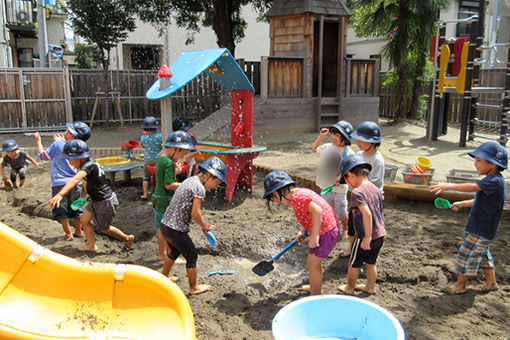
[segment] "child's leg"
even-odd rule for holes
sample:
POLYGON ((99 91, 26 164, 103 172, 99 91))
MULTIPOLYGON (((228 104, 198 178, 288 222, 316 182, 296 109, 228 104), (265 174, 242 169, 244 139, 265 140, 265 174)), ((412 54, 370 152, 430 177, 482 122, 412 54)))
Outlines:
POLYGON ((144 179, 142 183, 143 193, 141 197, 143 199, 147 199, 148 195, 149 181, 144 179))
POLYGON ((447 291, 450 295, 458 294, 462 294, 466 292, 466 284, 468 280, 469 277, 465 275, 459 273, 458 275, 457 282, 453 285, 450 286, 447 291))
POLYGON ((347 284, 339 286, 338 289, 340 291, 347 294, 353 294, 359 274, 360 270, 359 268, 349 267, 348 270, 347 280, 347 284))
POLYGON ((23 166, 19 171, 18 174, 19 172, 20 182, 20 186, 21 188, 24 184, 25 180, 25 176, 27 168, 27 166, 23 166))
POLYGON ((375 264, 365 264, 366 270, 367 283, 364 285, 357 285, 356 288, 357 289, 361 290, 369 294, 374 294, 376 293, 375 286, 377 274, 377 269, 375 264))
POLYGON ((101 231, 106 234, 122 241, 124 241, 124 246, 127 248, 132 248, 133 243, 134 239, 134 235, 128 235, 123 232, 119 229, 115 227, 110 225, 109 229, 103 230, 101 231))
POLYGON ((341 221, 342 227, 342 232, 341 239, 344 239, 348 237, 348 220, 347 218, 341 221))
POLYGON ((85 209, 84 212, 80 218, 81 224, 84 230, 87 241, 87 245, 85 246, 79 247, 78 250, 83 251, 92 251, 97 252, 98 249, 96 245, 95 234, 94 229, 90 222, 92 219, 92 213, 88 210, 85 209))
POLYGON ((494 269, 483 269, 484 274, 486 281, 486 283, 480 287, 480 291, 490 291, 497 290, 499 289, 499 285, 497 283, 494 269))
POLYGON ((354 239, 356 237, 349 235, 349 244, 345 250, 340 253, 340 257, 349 257, 351 253, 352 243, 353 245, 354 239))
POLYGON ((65 234, 63 240, 69 241, 73 239, 73 236, 69 220, 68 218, 64 218, 59 220, 64 230, 65 234))
POLYGON ((82 232, 83 230, 81 222, 80 217, 77 217, 73 219, 74 221, 75 232, 74 235, 76 237, 80 237, 82 236, 82 232))
POLYGON ((165 257, 165 261, 163 266, 162 273, 164 276, 169 277, 169 279, 173 282, 179 281, 177 280, 180 278, 173 276, 169 276, 171 268, 172 268, 174 263, 176 261, 168 257, 165 257))
POLYGON ((18 171, 17 171, 13 169, 11 169, 10 179, 13 187, 16 188, 18 187, 16 183, 18 171))
POLYGON ((308 265, 310 280, 310 295, 317 295, 322 293, 322 280, 323 276, 322 259, 313 254, 308 253, 308 265))
POLYGON ((164 238, 159 228, 157 234, 158 242, 158 260, 162 260, 165 259, 168 253, 168 247, 164 238))
POLYGON ((194 268, 186 268, 190 289, 190 294, 195 295, 203 293, 208 291, 212 288, 211 287, 210 285, 199 285, 197 279, 197 274, 196 267, 194 268))

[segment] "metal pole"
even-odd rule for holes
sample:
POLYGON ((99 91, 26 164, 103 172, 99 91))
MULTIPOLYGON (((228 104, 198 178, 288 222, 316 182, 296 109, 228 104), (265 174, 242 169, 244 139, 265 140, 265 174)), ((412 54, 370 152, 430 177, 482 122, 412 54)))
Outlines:
POLYGON ((38 0, 38 10, 37 14, 38 32, 38 43, 39 53, 40 67, 49 67, 48 60, 48 46, 47 33, 45 11, 44 4, 44 0, 38 0))
POLYGON ((493 6, 493 10, 491 26, 490 39, 489 46, 491 46, 490 52, 489 67, 489 68, 493 70, 496 59, 496 48, 494 47, 497 42, 497 30, 498 14, 499 0, 494 0, 493 6))

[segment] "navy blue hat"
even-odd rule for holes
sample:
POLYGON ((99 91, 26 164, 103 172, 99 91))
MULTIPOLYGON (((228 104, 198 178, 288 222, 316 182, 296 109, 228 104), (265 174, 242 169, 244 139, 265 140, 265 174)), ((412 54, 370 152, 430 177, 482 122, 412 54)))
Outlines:
POLYGON ((19 148, 19 147, 15 140, 11 139, 7 140, 5 140, 2 145, 2 150, 5 152, 12 151, 19 148))
POLYGON ((345 137, 348 142, 349 145, 351 141, 351 133, 352 135, 354 129, 350 123, 345 121, 340 121, 331 126, 331 127, 336 129, 345 137))
POLYGON ((222 160, 215 156, 214 156, 207 159, 202 163, 201 163, 199 167, 205 170, 215 177, 219 178, 222 182, 226 183, 227 173, 227 168, 225 164, 222 160))
POLYGON ((80 159, 89 158, 90 156, 89 148, 86 143, 82 140, 78 139, 72 139, 74 140, 67 141, 64 146, 61 157, 67 159, 80 159))
POLYGON ((164 147, 173 147, 181 149, 187 149, 185 150, 195 151, 196 149, 193 143, 192 137, 186 132, 184 131, 175 131, 170 134, 167 139, 164 145, 164 147))
POLYGON ((505 147, 495 142, 486 142, 481 145, 473 151, 468 153, 469 156, 473 157, 478 157, 492 163, 496 164, 496 165, 505 169, 507 168, 508 157, 508 153, 505 147))
POLYGON ((174 118, 172 122, 173 131, 186 130, 188 130, 192 128, 193 126, 185 117, 181 116, 178 116, 174 118))
POLYGON ((363 165, 366 166, 369 170, 373 169, 371 165, 365 161, 364 157, 360 154, 353 154, 348 156, 344 159, 340 165, 340 173, 341 177, 339 182, 342 184, 346 183, 345 179, 345 175, 350 171, 357 166, 363 165))
POLYGON ((66 126, 69 131, 74 137, 83 141, 87 141, 90 137, 91 135, 91 131, 89 127, 86 123, 80 122, 75 122, 73 123, 67 123, 66 126))
POLYGON ((144 118, 142 125, 142 129, 148 129, 152 130, 153 129, 157 129, 159 126, 159 124, 156 118, 152 116, 148 116, 144 118))
POLYGON ((381 143, 381 132, 379 127, 377 123, 370 121, 366 121, 361 123, 360 123, 356 130, 352 133, 351 138, 369 143, 381 143))
POLYGON ((291 177, 284 171, 277 170, 273 171, 267 175, 264 180, 264 188, 265 192, 262 198, 266 198, 274 192, 290 184, 295 184, 295 181, 291 179, 291 177))

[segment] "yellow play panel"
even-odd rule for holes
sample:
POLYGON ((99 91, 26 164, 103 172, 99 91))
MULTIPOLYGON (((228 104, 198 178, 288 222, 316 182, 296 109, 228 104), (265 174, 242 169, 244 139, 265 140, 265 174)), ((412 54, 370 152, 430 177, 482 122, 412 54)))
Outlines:
POLYGON ((195 339, 194 318, 188 301, 179 287, 159 273, 147 268, 133 265, 94 263, 83 263, 43 248, 34 242, 0 222, 0 305, 0 339, 165 339, 195 339))

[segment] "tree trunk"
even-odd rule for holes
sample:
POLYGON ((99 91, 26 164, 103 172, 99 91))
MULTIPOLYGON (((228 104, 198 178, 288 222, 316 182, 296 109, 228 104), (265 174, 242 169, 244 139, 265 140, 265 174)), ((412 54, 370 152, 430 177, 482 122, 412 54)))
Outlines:
POLYGON ((427 55, 422 51, 418 51, 418 58, 416 68, 416 73, 414 76, 414 80, 411 100, 409 113, 407 118, 415 118, 416 120, 419 106, 419 100, 422 93, 423 87, 423 82, 422 80, 426 63, 427 55))
POLYGON ((110 90, 109 73, 108 65, 109 61, 110 54, 108 50, 107 54, 107 61, 105 61, 106 59, 103 59, 103 71, 103 75, 105 91, 104 95, 105 99, 105 120, 106 128, 108 131, 109 127, 109 94, 110 90))
POLYGON ((235 44, 233 34, 232 11, 232 7, 231 0, 215 0, 214 16, 213 29, 217 37, 217 43, 219 47, 223 47, 228 49, 233 56, 235 56, 235 44))
POLYGON ((406 117, 407 105, 407 100, 408 88, 407 84, 408 76, 408 70, 406 62, 402 62, 398 67, 398 88, 397 92, 398 96, 398 103, 397 110, 395 118, 396 121, 400 121, 406 117))

